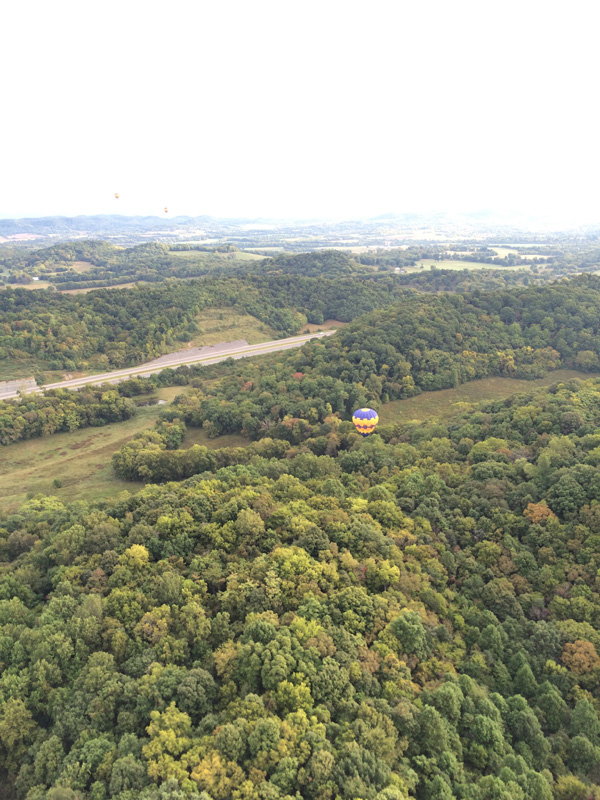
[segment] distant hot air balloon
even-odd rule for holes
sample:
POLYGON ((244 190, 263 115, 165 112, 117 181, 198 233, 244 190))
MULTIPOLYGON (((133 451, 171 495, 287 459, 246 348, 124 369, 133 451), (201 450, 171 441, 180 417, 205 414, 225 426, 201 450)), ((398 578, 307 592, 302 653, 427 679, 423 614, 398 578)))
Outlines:
POLYGON ((377 412, 370 408, 361 408, 353 412, 352 421, 358 431, 363 437, 367 436, 373 432, 379 421, 379 418, 377 412))
POLYGON ((119 193, 115 193, 114 195, 115 199, 117 199, 118 201, 119 197, 119 193))
POLYGON ((164 209, 164 213, 166 214, 168 213, 168 209, 166 206, 164 209))

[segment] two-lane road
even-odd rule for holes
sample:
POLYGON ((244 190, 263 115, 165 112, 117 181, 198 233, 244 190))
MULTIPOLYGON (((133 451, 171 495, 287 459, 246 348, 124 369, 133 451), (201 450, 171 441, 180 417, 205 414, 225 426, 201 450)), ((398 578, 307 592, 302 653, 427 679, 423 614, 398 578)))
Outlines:
MULTIPOLYGON (((190 356, 182 355, 174 360, 160 365, 151 363, 91 376, 76 378, 25 390, 28 393, 40 393, 48 389, 77 389, 83 386, 106 383, 117 383, 132 377, 146 377, 168 368, 172 369, 182 365, 189 365, 193 364, 208 365, 221 362, 229 358, 238 359, 258 355, 273 353, 301 346, 312 339, 318 339, 336 332, 332 330, 323 332, 313 333, 251 345, 240 346, 230 350, 218 350, 217 346, 214 353, 202 353, 190 356)), ((0 395, 1 400, 13 398, 18 396, 17 388, 8 390, 0 395)))

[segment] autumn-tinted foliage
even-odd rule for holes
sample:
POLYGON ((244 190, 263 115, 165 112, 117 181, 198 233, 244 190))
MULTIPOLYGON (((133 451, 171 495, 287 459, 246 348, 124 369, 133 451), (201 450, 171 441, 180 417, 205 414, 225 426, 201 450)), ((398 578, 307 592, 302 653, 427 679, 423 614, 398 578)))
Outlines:
MULTIPOLYGON (((39 496, 0 521, 0 784, 18 800, 448 800, 587 800, 600 798, 600 382, 578 380, 476 407, 441 423, 380 425, 379 432, 363 441, 348 420, 348 409, 485 374, 535 374, 559 363, 593 369, 600 350, 597 339, 597 281, 578 286, 441 298, 408 296, 402 305, 368 316, 332 338, 262 365, 243 362, 222 374, 196 372, 197 389, 169 407, 155 428, 121 450, 114 463, 121 476, 165 482, 97 505, 39 496), (250 442, 244 448, 181 448, 185 427, 202 424, 210 435, 241 430, 250 442)), ((170 379, 191 377, 185 370, 168 374, 170 379)))
POLYGON ((600 446, 600 385, 574 382, 487 406, 443 425, 382 426, 381 433, 363 441, 346 421, 307 426, 297 443, 267 437, 247 451, 212 451, 204 474, 95 508, 79 503, 67 508, 56 498, 33 499, 3 523, 0 621, 2 766, 18 798, 42 799, 51 787, 69 797, 134 799, 177 796, 227 798, 461 798, 472 800, 595 797, 600 765, 600 723, 596 698, 600 683, 600 602, 595 452, 600 446))

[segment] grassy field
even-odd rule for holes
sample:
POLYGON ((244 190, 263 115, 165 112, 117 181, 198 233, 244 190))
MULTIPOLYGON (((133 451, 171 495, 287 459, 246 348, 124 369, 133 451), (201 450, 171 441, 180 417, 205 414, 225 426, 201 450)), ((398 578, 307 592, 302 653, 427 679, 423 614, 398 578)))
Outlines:
POLYGON ((191 345, 196 346, 217 344, 223 342, 244 339, 250 344, 259 343, 272 340, 277 337, 276 331, 249 314, 240 309, 228 308, 209 308, 204 310, 195 318, 200 329, 191 341, 191 345))
MULTIPOLYGON (((133 419, 97 428, 87 428, 69 433, 62 433, 35 439, 0 448, 0 511, 12 512, 30 495, 40 493, 57 496, 66 501, 81 500, 100 500, 116 495, 125 490, 135 492, 144 484, 120 480, 114 476, 111 465, 112 454, 137 433, 152 427, 164 405, 155 405, 141 408, 133 419), (60 488, 55 488, 52 481, 59 477, 63 484, 60 488)), ((201 428, 188 431, 183 447, 198 443, 212 449, 239 445, 248 441, 238 436, 227 436, 209 439, 201 428)), ((166 387, 155 392, 159 398, 168 402, 186 391, 188 387, 166 387)))
POLYGON ((79 499, 102 499, 125 490, 134 491, 143 485, 119 480, 114 477, 111 465, 112 454, 118 450, 123 443, 153 424, 162 407, 153 406, 141 409, 134 419, 98 428, 87 428, 35 439, 0 448, 0 508, 4 511, 12 511, 26 499, 28 493, 56 495, 68 501, 79 499), (53 486, 54 478, 60 478, 64 485, 58 489, 53 486))
POLYGON ((76 289, 64 290, 59 290, 65 294, 80 294, 87 293, 96 289, 122 289, 131 288, 135 287, 138 283, 141 284, 147 283, 143 281, 139 281, 137 282, 128 282, 120 284, 109 286, 97 286, 93 287, 76 289))
POLYGON ((263 256, 243 251, 228 252, 220 253, 208 253, 204 251, 192 250, 185 251, 171 251, 170 255, 178 259, 190 261, 205 259, 208 255, 215 255, 227 261, 245 261, 264 260, 265 256, 263 256))
MULTIPOLYGON (((33 377, 33 375, 44 371, 48 364, 41 359, 33 358, 21 359, 4 358, 0 359, 0 381, 7 381, 33 377)), ((60 376, 56 380, 60 380, 60 376)))
POLYGON ((437 418, 445 419, 473 404, 485 401, 505 398, 519 392, 529 392, 536 388, 575 378, 588 379, 600 376, 596 373, 587 373, 566 369, 553 371, 541 379, 530 380, 496 377, 472 381, 455 388, 423 393, 413 398, 393 401, 383 405, 379 413, 381 422, 386 423, 394 422, 423 421, 437 418))
MULTIPOLYGON (((406 267, 406 272, 414 272, 423 269, 427 270, 433 266, 439 269, 457 270, 494 269, 517 269, 520 267, 500 267, 496 264, 458 260, 447 260, 421 259, 412 267, 406 267)), ((525 269, 525 265, 521 265, 521 269, 525 269)))
POLYGON ((78 273, 83 273, 87 272, 91 270, 93 266, 91 262, 85 261, 75 261, 70 265, 72 270, 78 273))
POLYGON ((300 332, 301 333, 315 332, 321 330, 326 330, 337 329, 345 326, 349 324, 348 322, 343 322, 336 320, 332 319, 328 319, 320 324, 308 323, 304 326, 300 332))
POLYGON ((489 248, 496 252, 499 257, 504 257, 508 255, 518 255, 523 258, 527 259, 540 258, 548 259, 550 257, 546 254, 541 253, 529 254, 520 254, 517 250, 507 247, 493 246, 495 247, 489 248))
POLYGON ((31 283, 23 284, 11 284, 12 288, 20 288, 32 290, 41 289, 45 289, 52 285, 50 281, 46 281, 41 279, 38 281, 32 281, 31 283))

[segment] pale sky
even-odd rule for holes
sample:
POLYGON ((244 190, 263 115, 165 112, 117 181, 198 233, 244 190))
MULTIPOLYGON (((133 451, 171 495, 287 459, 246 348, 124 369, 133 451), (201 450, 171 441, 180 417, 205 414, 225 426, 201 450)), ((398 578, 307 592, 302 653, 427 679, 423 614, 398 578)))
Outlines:
POLYGON ((598 136, 598 5, 590 1, 380 0, 184 0, 103 0, 15 0, 1 4, 0 85, 0 217, 117 213, 142 214, 206 214, 213 216, 347 218, 408 211, 515 210, 560 217, 569 222, 600 222, 598 136))

